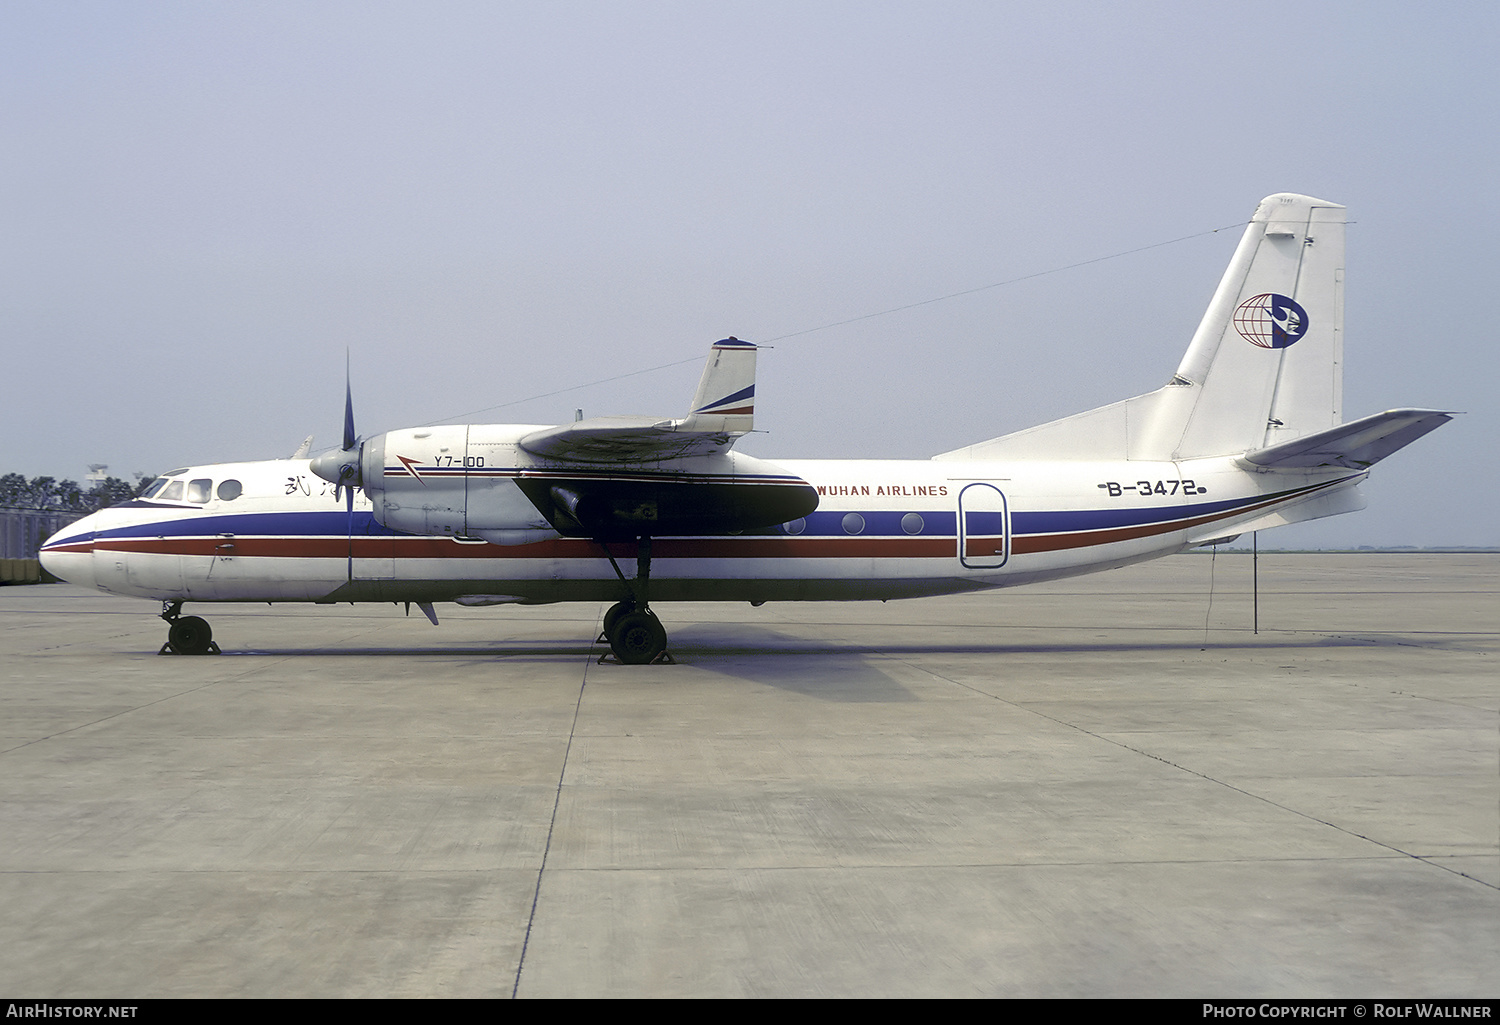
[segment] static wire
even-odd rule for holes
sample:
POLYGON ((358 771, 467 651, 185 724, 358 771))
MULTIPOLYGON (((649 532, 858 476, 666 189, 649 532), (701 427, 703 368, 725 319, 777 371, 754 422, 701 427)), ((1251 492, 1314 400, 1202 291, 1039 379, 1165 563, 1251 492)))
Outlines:
MULTIPOLYGON (((1248 221, 1232 224, 1036 272, 907 304, 779 335, 756 343, 760 346, 906 311, 1124 257, 1214 234, 1230 229, 1243 227, 1248 221)), ((700 353, 684 359, 584 383, 577 384, 427 422, 416 426, 431 426, 571 392, 701 361, 703 357, 700 353)))

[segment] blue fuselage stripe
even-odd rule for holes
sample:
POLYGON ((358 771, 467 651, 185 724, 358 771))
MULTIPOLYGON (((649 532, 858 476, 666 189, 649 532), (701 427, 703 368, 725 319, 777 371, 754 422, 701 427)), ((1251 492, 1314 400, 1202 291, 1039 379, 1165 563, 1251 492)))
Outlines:
MULTIPOLYGON (((187 516, 111 528, 92 535, 99 540, 160 537, 265 536, 288 537, 343 537, 352 531, 355 536, 413 536, 381 525, 369 511, 357 511, 352 515, 338 508, 319 511, 273 512, 187 516)), ((1176 521, 1230 513, 1238 508, 1277 500, 1274 495, 1150 508, 1011 512, 1010 531, 1013 536, 1069 533, 1151 525, 1166 525, 1176 521)), ((857 534, 867 537, 956 536, 957 512, 909 509, 905 510, 859 510, 864 524, 857 534), (921 529, 913 535, 902 521, 914 511, 921 517, 921 529)), ((847 537, 845 523, 849 510, 822 510, 808 514, 796 536, 847 537)), ((969 532, 1004 533, 1003 513, 986 511, 969 513, 969 532)), ((745 534, 783 536, 790 532, 780 526, 745 534)), ((54 545, 86 542, 88 534, 58 538, 54 545)))

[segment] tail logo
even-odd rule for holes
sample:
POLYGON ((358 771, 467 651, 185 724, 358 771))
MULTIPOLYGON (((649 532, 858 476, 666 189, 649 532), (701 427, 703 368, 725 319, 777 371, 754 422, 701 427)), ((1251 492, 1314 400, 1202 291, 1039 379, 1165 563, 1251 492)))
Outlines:
POLYGON ((1233 319, 1236 330, 1251 343, 1260 347, 1274 349, 1286 348, 1303 338, 1309 326, 1309 319, 1303 307, 1290 297, 1274 293, 1263 293, 1245 300, 1236 308, 1233 319))

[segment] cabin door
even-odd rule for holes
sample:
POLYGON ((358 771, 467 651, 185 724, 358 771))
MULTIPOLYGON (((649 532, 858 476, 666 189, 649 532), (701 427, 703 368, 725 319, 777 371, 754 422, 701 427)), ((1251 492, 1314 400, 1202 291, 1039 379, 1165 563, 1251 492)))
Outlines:
POLYGON ((994 569, 1002 566, 1008 561, 1010 541, 1010 525, 1007 504, 1003 492, 994 484, 975 482, 964 485, 960 490, 958 498, 958 556, 962 566, 969 569, 994 569))

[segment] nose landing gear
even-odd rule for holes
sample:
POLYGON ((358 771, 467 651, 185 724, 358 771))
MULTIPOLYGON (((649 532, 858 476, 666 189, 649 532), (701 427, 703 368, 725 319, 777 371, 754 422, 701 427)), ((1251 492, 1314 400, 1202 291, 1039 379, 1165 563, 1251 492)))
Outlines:
POLYGON ((191 655, 220 654, 221 650, 212 638, 212 631, 206 620, 195 616, 181 617, 182 601, 164 602, 160 617, 169 623, 168 639, 157 654, 191 655))

